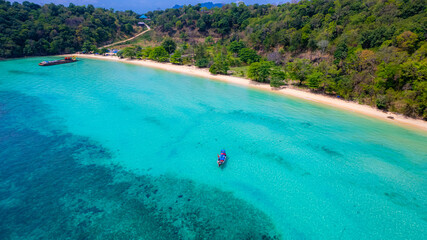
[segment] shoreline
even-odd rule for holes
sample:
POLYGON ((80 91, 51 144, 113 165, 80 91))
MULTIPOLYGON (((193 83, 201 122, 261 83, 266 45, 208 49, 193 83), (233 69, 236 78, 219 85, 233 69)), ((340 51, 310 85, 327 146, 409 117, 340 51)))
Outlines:
POLYGON ((427 121, 411 118, 398 114, 389 112, 385 112, 367 105, 358 104, 358 103, 336 98, 321 94, 317 94, 302 90, 301 89, 289 88, 274 89, 268 84, 255 82, 248 79, 226 75, 213 75, 206 69, 201 69, 194 66, 176 65, 169 63, 162 63, 149 60, 141 60, 121 59, 116 56, 86 55, 85 54, 68 54, 59 56, 76 56, 81 58, 85 58, 101 60, 107 60, 127 63, 174 72, 178 73, 191 75, 220 81, 267 91, 293 97, 304 100, 334 107, 355 113, 361 114, 385 121, 389 123, 395 124, 415 130, 422 130, 427 133, 427 121), (393 116, 393 119, 388 118, 393 116))

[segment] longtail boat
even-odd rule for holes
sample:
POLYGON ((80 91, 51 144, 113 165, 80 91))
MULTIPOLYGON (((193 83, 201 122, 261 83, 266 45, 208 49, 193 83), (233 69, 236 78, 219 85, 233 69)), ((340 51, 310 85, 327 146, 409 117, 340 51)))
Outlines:
POLYGON ((78 61, 75 56, 71 57, 66 57, 63 59, 51 61, 44 61, 39 63, 39 66, 49 66, 62 64, 75 62, 78 61))

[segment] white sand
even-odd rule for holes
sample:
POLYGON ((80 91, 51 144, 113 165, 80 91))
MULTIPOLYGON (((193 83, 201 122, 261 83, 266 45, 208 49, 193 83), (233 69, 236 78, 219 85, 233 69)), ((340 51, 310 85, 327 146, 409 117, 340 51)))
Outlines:
POLYGON ((168 63, 161 63, 148 60, 139 60, 121 59, 115 56, 86 55, 80 54, 66 56, 76 56, 82 58, 86 58, 117 61, 140 65, 170 71, 206 78, 222 81, 226 82, 260 89, 295 97, 314 102, 325 104, 358 113, 377 118, 389 122, 397 124, 417 130, 427 131, 427 121, 405 117, 405 116, 388 112, 387 113, 366 105, 362 105, 355 102, 352 102, 324 95, 312 93, 308 91, 292 88, 272 89, 269 84, 259 83, 246 79, 232 76, 220 75, 213 75, 206 69, 201 69, 194 66, 189 66, 175 65, 168 63), (387 117, 392 117, 395 119, 390 119, 387 117))

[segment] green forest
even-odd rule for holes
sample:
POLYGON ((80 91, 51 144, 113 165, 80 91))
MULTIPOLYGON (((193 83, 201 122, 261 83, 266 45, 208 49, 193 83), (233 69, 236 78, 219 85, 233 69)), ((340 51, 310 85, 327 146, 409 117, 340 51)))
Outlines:
POLYGON ((179 9, 169 9, 147 13, 155 30, 147 39, 151 39, 153 46, 162 41, 162 46, 150 47, 129 47, 122 52, 129 57, 149 58, 162 61, 169 61, 176 64, 193 64, 200 67, 209 67, 213 74, 224 74, 229 73, 250 78, 256 81, 268 82, 275 88, 287 83, 316 92, 333 95, 347 100, 351 100, 387 111, 397 112, 408 116, 427 119, 427 16, 425 0, 363 0, 359 1, 347 0, 307 0, 278 5, 261 5, 229 4, 219 8, 209 9, 189 5, 179 9), (174 46, 163 52, 170 43, 174 46))
POLYGON ((137 23, 137 14, 131 11, 117 12, 100 8, 96 8, 92 5, 84 6, 78 6, 71 4, 67 7, 62 5, 48 4, 42 6, 32 3, 26 1, 21 4, 16 2, 12 3, 2 0, 0 0, 0 58, 4 58, 28 56, 52 55, 66 53, 73 53, 77 51, 94 51, 99 44, 111 42, 117 39, 121 39, 128 35, 133 35, 136 31, 135 27, 137 23))
MULTIPOLYGON (((427 119, 427 5, 425 0, 305 0, 277 5, 263 5, 227 4, 220 8, 206 9, 199 4, 194 6, 188 5, 178 9, 169 9, 149 12, 145 14, 152 20, 147 23, 154 29, 121 47, 119 57, 151 59, 156 61, 190 65, 209 69, 212 74, 231 74, 269 83, 274 87, 285 85, 308 89, 312 91, 366 104, 382 110, 400 113, 411 117, 427 119)), ((90 51, 102 45, 134 33, 138 15, 132 11, 118 12, 86 6, 38 5, 27 2, 13 4, 0 0, 0 57, 9 57, 67 53, 83 50, 90 51)))

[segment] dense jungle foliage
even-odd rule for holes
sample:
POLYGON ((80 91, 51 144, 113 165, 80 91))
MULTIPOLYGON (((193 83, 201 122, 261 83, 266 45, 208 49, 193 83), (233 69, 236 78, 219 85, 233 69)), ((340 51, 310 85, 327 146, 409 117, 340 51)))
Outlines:
MULTIPOLYGON (((152 20, 155 31, 149 36, 154 44, 165 38, 172 39, 179 45, 169 61, 178 64, 194 64, 200 67, 210 67, 212 73, 226 74, 230 68, 235 74, 251 78, 257 81, 268 82, 273 86, 278 87, 287 81, 300 87, 306 87, 314 91, 338 96, 348 100, 353 100, 382 109, 400 113, 413 117, 427 118, 427 16, 425 0, 306 0, 280 5, 259 5, 231 4, 209 10, 199 5, 146 13, 152 20), (159 38, 160 33, 164 34, 159 38)), ((150 58, 150 47, 143 46, 142 51, 137 50, 133 56, 150 58)), ((162 61, 167 61, 167 56, 158 49, 155 51, 163 53, 162 61)))
POLYGON ((62 5, 48 4, 42 6, 32 3, 26 1, 21 4, 16 2, 12 3, 2 0, 0 0, 0 57, 6 58, 13 57, 69 53, 82 50, 90 51, 95 49, 95 46, 121 38, 127 35, 131 35, 135 32, 134 27, 137 22, 137 14, 131 11, 117 12, 100 8, 95 8, 91 5, 85 6, 78 6, 71 4, 67 7, 62 5))

